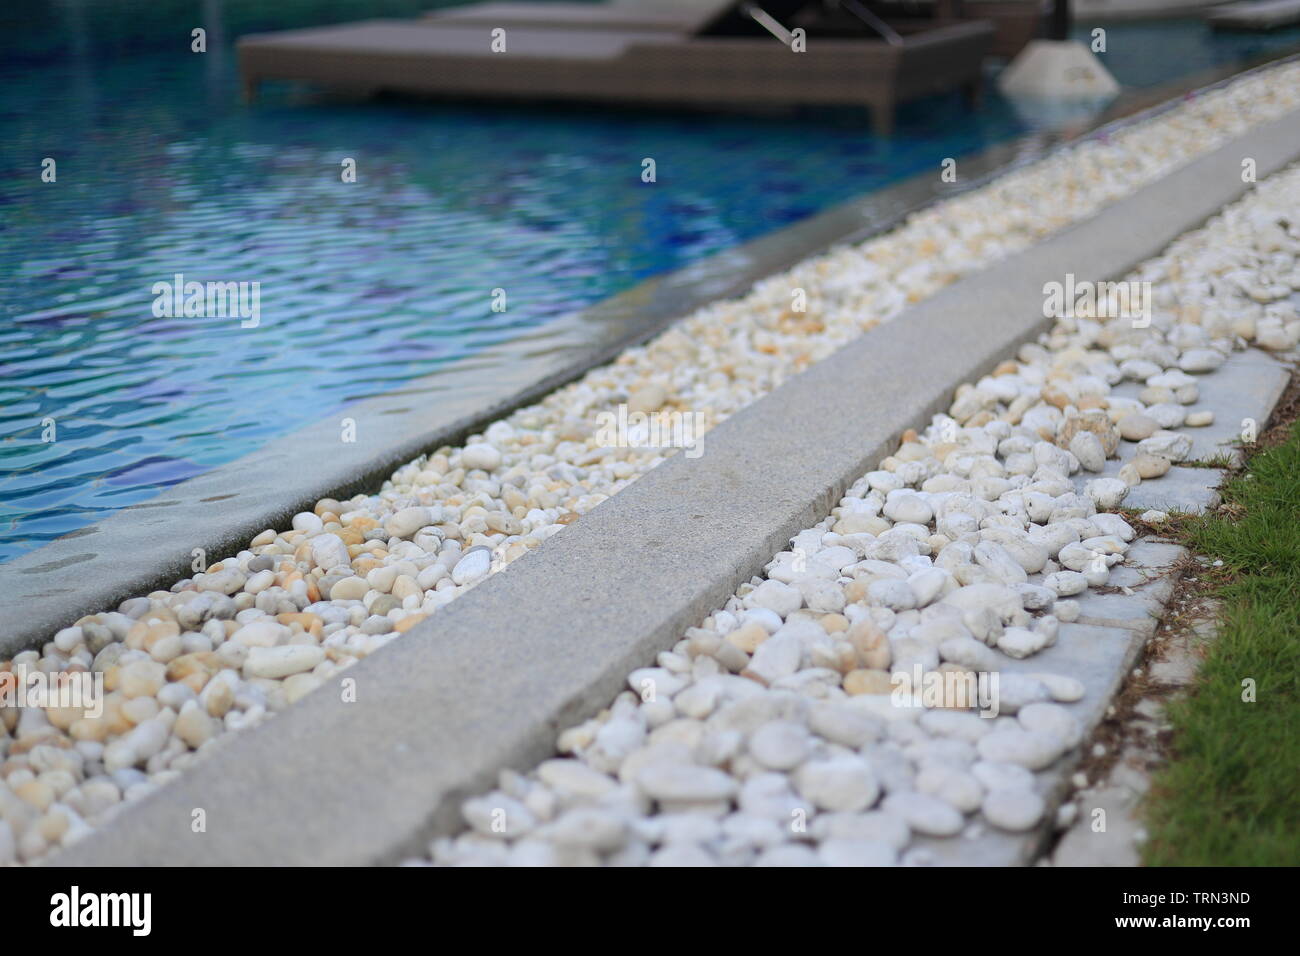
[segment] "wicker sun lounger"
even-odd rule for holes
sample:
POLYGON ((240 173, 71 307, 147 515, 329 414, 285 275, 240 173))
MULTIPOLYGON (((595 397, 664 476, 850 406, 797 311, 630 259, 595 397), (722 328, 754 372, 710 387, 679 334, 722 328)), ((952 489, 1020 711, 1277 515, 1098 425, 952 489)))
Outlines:
POLYGON ((1207 22, 1215 29, 1224 30, 1265 32, 1286 27, 1300 22, 1300 0, 1247 0, 1212 8, 1206 15, 1207 22))
MULTIPOLYGON (((714 0, 704 0, 695 5, 634 3, 541 3, 484 2, 426 12, 426 21, 509 28, 514 27, 601 30, 659 30, 683 33, 694 32, 710 21, 725 4, 714 0)), ((903 0, 863 0, 864 5, 893 23, 900 19, 928 20, 927 26, 942 25, 964 19, 985 19, 993 22, 996 34, 989 54, 1012 59, 1036 34, 1042 17, 1041 0, 903 0)))
POLYGON ((720 0, 694 5, 655 5, 647 3, 548 3, 486 2, 429 11, 424 16, 425 22, 507 28, 518 27, 593 30, 665 31, 677 33, 691 33, 713 18, 725 3, 720 0))
MULTIPOLYGON (((454 97, 571 100, 631 105, 737 109, 803 105, 854 105, 869 109, 878 133, 890 132, 896 102, 940 91, 963 89, 974 100, 979 94, 982 59, 994 36, 988 21, 969 21, 931 28, 904 27, 901 36, 847 35, 829 25, 824 36, 811 20, 804 52, 796 52, 748 15, 749 4, 729 4, 689 35, 665 30, 506 28, 504 52, 492 52, 492 28, 476 23, 383 20, 243 37, 239 42, 240 67, 246 94, 251 98, 261 82, 276 78, 372 92, 386 90, 454 97)), ((808 4, 789 0, 766 5, 793 25, 808 4)))

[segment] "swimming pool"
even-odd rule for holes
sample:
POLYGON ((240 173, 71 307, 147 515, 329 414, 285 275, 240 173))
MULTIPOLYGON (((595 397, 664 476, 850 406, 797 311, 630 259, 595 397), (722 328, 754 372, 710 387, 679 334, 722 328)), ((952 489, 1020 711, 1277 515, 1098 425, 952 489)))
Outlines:
MULTIPOLYGON (((231 41, 240 32, 383 15, 414 15, 429 3, 294 0, 270 15, 248 1, 203 4, 211 47, 203 56, 189 52, 192 6, 171 1, 138 5, 149 17, 114 14, 122 5, 90 0, 62 5, 58 16, 4 25, 0 75, 0 305, 8 321, 0 325, 0 560, 7 560, 260 446, 272 438, 662 273, 779 228, 839 202, 1027 132, 1013 110, 994 95, 980 113, 967 113, 956 94, 903 107, 894 139, 877 140, 860 116, 828 113, 766 118, 474 107, 404 102, 350 103, 283 90, 251 109, 239 103, 231 41), (254 329, 237 319, 155 315, 155 286, 180 273, 188 280, 258 282, 261 318, 254 329), (655 159, 657 182, 641 181, 642 160, 655 159), (357 182, 343 182, 343 159, 356 159, 357 182), (55 158, 57 179, 43 183, 40 163, 55 158)), ((1295 35, 1213 38, 1196 22, 1165 29, 1153 57, 1148 25, 1112 26, 1106 62, 1123 82, 1146 86, 1297 40, 1295 35)))

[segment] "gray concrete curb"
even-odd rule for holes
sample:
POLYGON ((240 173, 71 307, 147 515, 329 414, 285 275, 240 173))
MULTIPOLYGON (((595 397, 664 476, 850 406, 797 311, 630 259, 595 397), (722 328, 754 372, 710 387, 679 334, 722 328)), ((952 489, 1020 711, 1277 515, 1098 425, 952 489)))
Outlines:
POLYGON ((235 735, 206 761, 52 860, 55 865, 246 864, 360 864, 392 862, 417 849, 433 834, 457 829, 460 800, 490 785, 502 767, 525 769, 552 753, 556 731, 604 707, 633 667, 646 662, 729 596, 797 532, 825 516, 850 482, 884 457, 905 427, 921 424, 950 401, 953 384, 977 378, 1044 328, 1042 284, 1073 272, 1079 279, 1116 279, 1249 189, 1240 179, 1241 156, 1255 158, 1261 179, 1300 156, 1300 112, 1253 131, 1056 236, 949 288, 844 348, 708 433, 702 458, 673 457, 527 556, 345 673, 356 686, 356 703, 342 703, 337 687, 323 687, 252 733, 235 735), (191 812, 201 806, 207 813, 207 833, 191 833, 191 812))
MULTIPOLYGON (((534 402, 633 345, 653 337, 678 318, 711 301, 740 295, 757 281, 836 245, 860 242, 893 228, 911 213, 1035 161, 1090 134, 1086 123, 1066 139, 1052 135, 1031 136, 962 158, 959 183, 945 185, 935 174, 922 174, 664 276, 653 278, 590 308, 558 320, 409 383, 397 391, 354 404, 244 456, 0 566, 0 658, 42 643, 83 616, 189 576, 193 549, 202 548, 211 559, 240 549, 267 527, 286 527, 291 517, 326 496, 342 498, 377 487, 400 465, 445 444, 453 445, 515 409, 534 402), (357 442, 340 442, 340 421, 347 416, 357 422, 357 442)), ((1097 134, 1110 133, 1177 107, 1181 92, 1214 90, 1245 75, 1277 67, 1296 57, 1279 57, 1241 73, 1222 66, 1158 89, 1128 92, 1092 126, 1097 134)))

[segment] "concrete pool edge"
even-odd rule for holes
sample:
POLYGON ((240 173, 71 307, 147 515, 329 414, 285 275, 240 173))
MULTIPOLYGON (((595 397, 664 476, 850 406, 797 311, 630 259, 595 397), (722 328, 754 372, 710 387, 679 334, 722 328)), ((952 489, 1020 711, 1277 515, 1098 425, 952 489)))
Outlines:
MULTIPOLYGON (((859 242, 892 228, 910 214, 1068 146, 1086 134, 1138 123, 1178 104, 1176 99, 1117 120, 1106 114, 1070 138, 1043 141, 1049 146, 1023 154, 1024 138, 962 159, 960 183, 945 186, 935 174, 921 174, 885 190, 859 198, 678 271, 652 279, 564 320, 559 320, 498 349, 490 349, 384 395, 358 403, 97 523, 73 532, 0 567, 0 657, 38 644, 85 615, 190 575, 193 549, 202 549, 208 561, 241 548, 264 528, 286 526, 292 515, 326 496, 342 497, 376 488, 400 465, 444 444, 455 444, 497 418, 541 398, 706 303, 742 294, 758 280, 836 245, 859 242), (526 353, 540 338, 587 333, 594 327, 603 337, 595 347, 578 344, 547 361, 524 369, 500 360, 503 354, 526 353), (410 396, 436 381, 438 408, 408 407, 430 399, 410 396), (340 442, 340 420, 357 421, 357 442, 340 442)), ((1244 73, 1231 74, 1215 86, 1257 70, 1273 68, 1295 57, 1279 57, 1244 73)))
POLYGON ((956 384, 979 376, 1049 324, 1042 314, 1042 279, 1070 272, 1096 280, 1117 279, 1252 188, 1238 176, 1242 154, 1256 158, 1261 179, 1300 158, 1300 114, 1293 112, 1204 155, 1101 212, 910 307, 907 316, 853 342, 713 429, 707 456, 674 456, 513 566, 510 574, 494 575, 408 634, 346 671, 356 698, 346 706, 334 689, 321 688, 255 731, 230 737, 204 762, 50 860, 55 865, 339 865, 395 862, 435 834, 455 827, 460 799, 488 786, 502 767, 523 769, 553 753, 555 731, 605 706, 634 666, 645 663, 713 609, 800 530, 827 514, 846 486, 890 450, 901 432, 945 406, 956 384), (207 834, 193 834, 190 827, 194 808, 206 810, 207 834))

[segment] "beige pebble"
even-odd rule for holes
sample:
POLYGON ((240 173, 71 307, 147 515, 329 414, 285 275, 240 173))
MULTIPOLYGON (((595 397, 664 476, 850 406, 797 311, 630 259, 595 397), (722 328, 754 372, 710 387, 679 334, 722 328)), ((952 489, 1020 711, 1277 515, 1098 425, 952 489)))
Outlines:
POLYGON ((275 584, 275 572, 271 570, 265 570, 256 573, 245 582, 244 591, 250 594, 258 594, 275 584))
POLYGON ((84 717, 73 722, 67 733, 75 740, 99 742, 104 741, 108 735, 109 723, 102 717, 96 718, 84 717))
POLYGON ((62 809, 52 809, 41 817, 37 825, 38 831, 48 844, 54 845, 60 842, 67 831, 69 826, 69 820, 67 814, 62 809))
POLYGON ((1118 421, 1117 426, 1121 436, 1125 439, 1131 441, 1139 441, 1149 437, 1160 428, 1159 424, 1151 417, 1139 412, 1133 412, 1124 416, 1118 421))
POLYGON ((366 580, 359 577, 347 577, 334 584, 329 593, 330 600, 361 600, 370 588, 366 580))
POLYGON ((843 679, 844 691, 851 695, 877 695, 888 694, 893 690, 889 673, 882 670, 868 669, 859 669, 849 672, 843 679))
POLYGON ((233 705, 235 696, 234 688, 224 680, 213 680, 203 690, 200 699, 210 716, 219 718, 223 717, 233 705))
POLYGON ((1141 479, 1149 479, 1161 477, 1170 470, 1171 464, 1170 460, 1158 455, 1142 453, 1137 455, 1126 467, 1133 467, 1141 479))
POLYGON ((283 685, 286 700, 291 704, 295 703, 308 693, 321 685, 321 680, 312 673, 299 673, 286 678, 283 685))
MULTIPOLYGON (((369 571, 365 576, 365 581, 369 587, 382 593, 387 593, 391 592, 399 574, 397 567, 380 565, 369 571)), ((357 589, 353 586, 345 589, 343 593, 350 593, 357 589)), ((364 596, 364 590, 359 597, 349 599, 357 599, 364 596)), ((331 597, 336 593, 332 590, 331 597)), ((344 579, 349 582, 352 579, 344 579)))
POLYGON ((149 654, 155 661, 165 664, 180 656, 183 650, 182 640, 178 633, 164 636, 153 642, 149 649, 149 654))
POLYGON ((833 634, 842 632, 848 629, 849 623, 847 619, 842 614, 834 613, 824 615, 820 620, 820 624, 828 634, 833 634))
POLYGON ((1139 400, 1145 405, 1167 404, 1175 401, 1176 397, 1173 389, 1163 386, 1150 386, 1143 389, 1139 394, 1139 400))
POLYGON ((126 701, 122 704, 120 709, 123 716, 133 725, 137 725, 156 716, 160 709, 157 700, 151 696, 140 696, 126 701))
POLYGON ((14 794, 26 803, 40 811, 45 811, 54 800, 56 796, 54 789, 47 783, 38 779, 32 779, 20 784, 14 788, 14 794))
POLYGON ((420 613, 411 613, 398 622, 394 626, 394 630, 399 633, 405 633, 422 621, 426 619, 427 615, 420 613))
POLYGON ((523 527, 520 521, 511 515, 500 512, 488 512, 484 519, 488 529, 494 532, 507 535, 517 535, 523 533, 523 527))
POLYGON ((262 619, 253 621, 242 626, 232 635, 232 640, 241 645, 252 648, 265 648, 274 647, 288 639, 290 635, 290 629, 274 621, 262 619))
POLYGON ((846 637, 855 649, 862 667, 871 671, 884 670, 892 661, 892 653, 886 633, 875 623, 864 618, 849 627, 846 637))
POLYGON ((73 723, 84 716, 84 709, 80 707, 52 707, 46 708, 46 715, 52 725, 67 732, 73 723))
POLYGON ((726 635, 726 640, 733 645, 748 654, 753 654, 762 643, 768 639, 768 632, 759 622, 752 620, 741 625, 726 635))
POLYGON ((281 678, 292 674, 310 670, 319 664, 325 657, 323 649, 313 643, 305 645, 286 645, 271 647, 252 647, 243 666, 246 677, 281 678))
POLYGON ((162 687, 165 679, 165 668, 162 663, 151 661, 136 661, 118 669, 118 681, 121 692, 128 698, 132 698, 155 695, 162 687))
POLYGON ((175 722, 173 729, 175 734, 190 747, 196 749, 212 737, 215 732, 215 721, 196 701, 189 701, 183 707, 175 722))
POLYGON ((134 650, 147 649, 156 641, 167 636, 179 635, 180 629, 174 620, 139 620, 128 630, 125 640, 127 647, 134 650))
POLYGON ((176 658, 169 663, 165 672, 167 681, 182 681, 194 674, 201 674, 209 676, 219 670, 219 660, 216 653, 208 651, 182 655, 176 658))
POLYGON ((323 626, 323 620, 317 615, 307 612, 289 612, 276 616, 277 623, 292 627, 296 625, 309 634, 318 636, 323 626))
POLYGON ((667 400, 667 391, 663 386, 654 382, 639 385, 630 390, 627 404, 629 413, 649 413, 660 409, 667 400))

